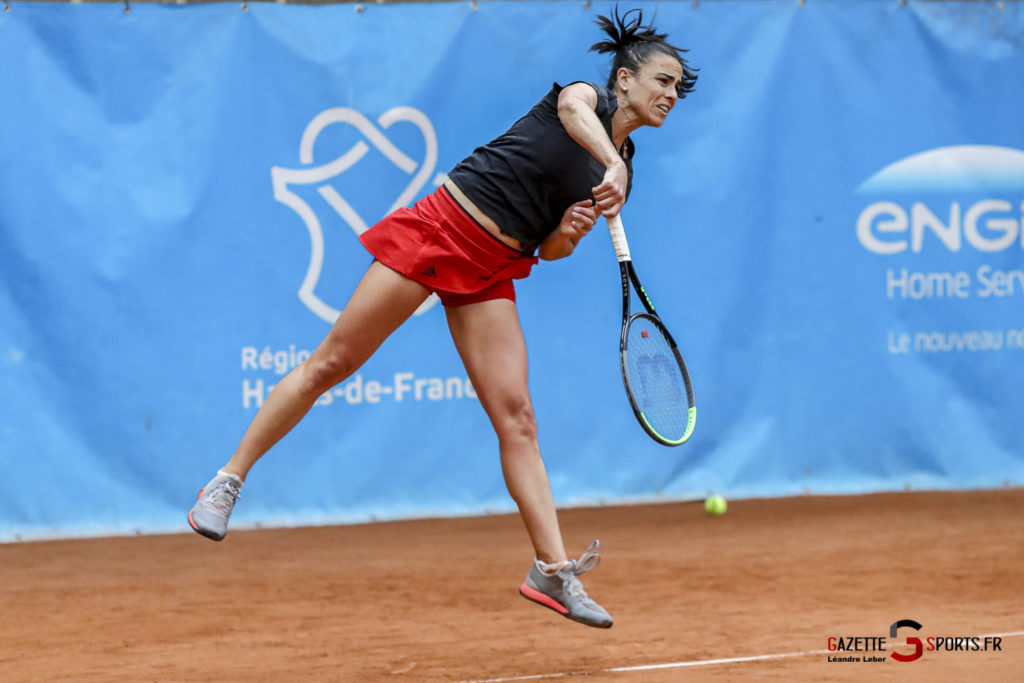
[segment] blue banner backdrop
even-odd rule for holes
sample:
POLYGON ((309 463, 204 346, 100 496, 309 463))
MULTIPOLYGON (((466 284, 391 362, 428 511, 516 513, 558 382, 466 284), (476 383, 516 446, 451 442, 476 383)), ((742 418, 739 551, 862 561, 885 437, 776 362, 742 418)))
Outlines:
MULTIPOLYGON (((183 7, 14 3, 0 17, 0 469, 1 539, 186 530, 184 516, 197 490, 228 456, 272 386, 315 347, 370 260, 355 235, 390 210, 433 190, 451 166, 524 113, 556 81, 605 80, 609 63, 586 49, 601 36, 591 21, 612 5, 529 1, 316 7, 230 4, 183 7)), ((1024 482, 1024 423, 1011 407, 1024 382, 1024 51, 1024 17, 1018 3, 722 2, 639 3, 701 69, 699 85, 661 128, 638 131, 635 192, 623 213, 638 270, 690 364, 700 409, 692 441, 676 450, 655 445, 637 427, 625 401, 617 365, 619 273, 603 224, 565 261, 541 265, 518 289, 542 444, 557 501, 563 505, 702 497, 709 489, 735 497, 918 488, 993 487, 1024 482)), ((426 306, 359 373, 329 394, 253 471, 235 517, 236 526, 328 523, 513 509, 501 478, 494 437, 452 346, 440 305, 426 306)))

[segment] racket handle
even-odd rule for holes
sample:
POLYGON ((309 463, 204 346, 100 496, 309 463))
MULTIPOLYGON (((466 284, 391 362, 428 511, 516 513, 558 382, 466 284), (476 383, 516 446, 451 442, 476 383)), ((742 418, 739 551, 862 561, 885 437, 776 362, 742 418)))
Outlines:
POLYGON ((611 218, 607 219, 608 226, 616 256, 619 262, 630 261, 631 257, 629 248, 621 218, 618 214, 611 218))

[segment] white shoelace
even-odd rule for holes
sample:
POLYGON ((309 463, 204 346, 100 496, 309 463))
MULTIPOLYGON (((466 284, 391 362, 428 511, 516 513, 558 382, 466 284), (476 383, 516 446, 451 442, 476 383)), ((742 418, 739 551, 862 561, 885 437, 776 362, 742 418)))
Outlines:
POLYGON ((563 579, 563 584, 568 594, 579 599, 589 599, 589 596, 583 587, 582 583, 575 574, 571 574, 567 571, 565 574, 559 573, 563 579))
POLYGON ((230 514, 237 499, 241 497, 240 488, 234 481, 228 478, 224 478, 214 484, 212 490, 208 493, 207 501, 209 506, 225 514, 230 514))
POLYGON ((600 546, 599 540, 595 540, 581 556, 578 560, 571 560, 567 566, 557 573, 562 579, 569 594, 575 597, 583 599, 590 599, 578 577, 583 574, 597 567, 601 559, 599 552, 600 546))

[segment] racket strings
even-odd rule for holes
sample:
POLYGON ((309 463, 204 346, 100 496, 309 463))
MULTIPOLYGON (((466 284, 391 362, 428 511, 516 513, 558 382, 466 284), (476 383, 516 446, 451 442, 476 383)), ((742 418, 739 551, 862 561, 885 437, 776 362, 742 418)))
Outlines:
POLYGON ((650 427, 659 434, 671 440, 682 438, 686 431, 688 420, 688 403, 684 377, 671 345, 660 327, 645 317, 640 316, 631 321, 627 332, 626 359, 630 390, 637 406, 650 427))

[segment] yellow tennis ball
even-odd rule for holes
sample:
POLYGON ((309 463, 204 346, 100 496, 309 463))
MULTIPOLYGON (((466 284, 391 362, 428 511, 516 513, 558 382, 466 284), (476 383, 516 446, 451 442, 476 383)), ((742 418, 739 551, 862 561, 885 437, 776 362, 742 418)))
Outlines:
POLYGON ((712 495, 705 500, 705 510, 708 514, 715 515, 721 515, 725 513, 727 509, 727 502, 721 495, 712 495))

